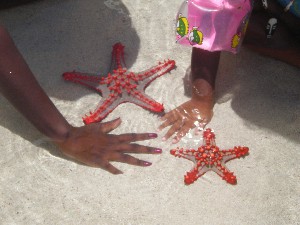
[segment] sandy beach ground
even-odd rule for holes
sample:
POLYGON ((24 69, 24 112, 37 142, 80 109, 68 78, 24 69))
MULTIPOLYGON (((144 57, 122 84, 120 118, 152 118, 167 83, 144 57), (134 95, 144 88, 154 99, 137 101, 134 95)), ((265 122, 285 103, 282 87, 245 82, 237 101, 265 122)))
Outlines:
MULTIPOLYGON (((154 163, 150 168, 141 168, 119 163, 113 163, 123 171, 124 175, 114 176, 100 169, 86 167, 64 158, 4 98, 0 96, 0 224, 107 224, 192 225, 196 224, 225 225, 270 225, 299 224, 300 181, 299 177, 300 123, 300 71, 294 67, 258 55, 243 48, 237 56, 226 53, 222 54, 217 84, 217 102, 213 119, 209 125, 216 133, 218 146, 224 149, 243 144, 251 149, 247 157, 228 162, 227 167, 237 175, 238 182, 236 186, 229 185, 212 172, 207 173, 195 183, 189 186, 184 186, 183 175, 193 166, 191 162, 171 156, 169 150, 178 146, 195 148, 201 141, 201 136, 186 137, 177 145, 160 141, 166 129, 160 133, 158 139, 141 143, 163 149, 163 155, 143 155, 139 157, 154 163)), ((182 0, 167 1, 133 0, 45 0, 22 6, 0 11, 0 20, 7 28, 40 83, 58 108, 72 125, 82 125, 81 117, 96 106, 101 97, 96 93, 79 85, 65 82, 61 76, 63 72, 73 70, 103 74, 108 73, 111 57, 112 44, 122 42, 125 46, 125 56, 128 68, 133 71, 142 71, 164 59, 174 59, 177 64, 177 69, 156 80, 146 89, 146 93, 165 105, 166 112, 190 98, 185 93, 183 83, 186 71, 189 66, 191 49, 177 45, 174 40, 175 17, 182 0)), ((123 104, 114 110, 105 121, 120 117, 124 121, 113 133, 142 132, 155 132, 159 124, 159 116, 132 104, 123 104)))

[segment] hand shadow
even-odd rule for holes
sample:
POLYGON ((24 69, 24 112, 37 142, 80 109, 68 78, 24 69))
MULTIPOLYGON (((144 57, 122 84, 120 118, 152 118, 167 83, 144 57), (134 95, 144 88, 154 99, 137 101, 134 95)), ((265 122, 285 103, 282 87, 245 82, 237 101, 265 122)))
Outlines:
MULTIPOLYGON (((56 0, 51 0, 47 1, 35 1, 29 4, 24 5, 0 11, 0 19, 11 35, 21 53, 24 57, 39 82, 48 95, 52 98, 64 101, 74 101, 88 94, 94 94, 94 92, 81 86, 64 81, 61 76, 63 72, 75 70, 81 72, 85 72, 101 74, 106 74, 110 69, 112 46, 117 42, 121 42, 126 46, 125 51, 126 64, 128 68, 135 62, 138 53, 140 42, 139 38, 135 30, 132 26, 130 15, 128 10, 122 2, 109 0, 103 1, 96 0, 86 1, 56 0)), ((35 142, 42 139, 41 134, 24 118, 2 97, 0 100, 0 125, 5 128, 31 142, 40 146, 40 142, 35 142)), ((47 145, 46 149, 53 154, 57 154, 56 148, 47 145)), ((57 107, 65 113, 64 104, 56 104, 57 107)), ((70 114, 74 113, 69 108, 70 114)))

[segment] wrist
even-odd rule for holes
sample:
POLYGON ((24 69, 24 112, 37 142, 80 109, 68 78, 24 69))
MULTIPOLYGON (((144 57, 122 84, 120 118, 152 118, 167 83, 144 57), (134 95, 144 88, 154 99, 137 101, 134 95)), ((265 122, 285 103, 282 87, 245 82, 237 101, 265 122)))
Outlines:
POLYGON ((50 140, 54 142, 59 143, 66 141, 69 137, 72 129, 73 128, 70 124, 66 123, 59 126, 59 125, 54 128, 56 129, 51 129, 51 128, 45 132, 45 134, 50 140))
POLYGON ((193 99, 206 98, 213 98, 214 94, 214 88, 209 82, 204 79, 197 79, 193 81, 192 88, 192 97, 193 99))

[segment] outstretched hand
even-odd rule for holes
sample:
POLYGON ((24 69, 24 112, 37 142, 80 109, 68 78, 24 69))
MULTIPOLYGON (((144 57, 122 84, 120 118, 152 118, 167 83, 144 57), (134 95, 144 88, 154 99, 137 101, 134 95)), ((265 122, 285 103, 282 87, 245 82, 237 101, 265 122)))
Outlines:
POLYGON ((167 113, 160 119, 164 122, 159 126, 159 131, 169 126, 171 126, 163 138, 163 140, 167 140, 174 135, 172 143, 176 143, 180 141, 180 139, 186 135, 192 128, 198 127, 198 129, 204 129, 207 123, 209 123, 213 115, 213 111, 212 110, 213 106, 213 102, 212 97, 204 97, 201 99, 192 99, 184 103, 178 107, 167 113))
POLYGON ((117 135, 107 134, 117 128, 121 123, 120 118, 109 122, 93 124, 81 127, 72 127, 68 137, 63 141, 59 142, 55 142, 63 153, 69 157, 74 159, 89 166, 101 168, 113 174, 119 174, 123 173, 109 162, 113 161, 125 163, 137 166, 150 166, 151 163, 136 158, 128 154, 129 153, 161 154, 162 150, 156 148, 144 146, 132 143, 131 142, 141 141, 156 138, 158 134, 151 133, 137 134, 133 133, 117 135))

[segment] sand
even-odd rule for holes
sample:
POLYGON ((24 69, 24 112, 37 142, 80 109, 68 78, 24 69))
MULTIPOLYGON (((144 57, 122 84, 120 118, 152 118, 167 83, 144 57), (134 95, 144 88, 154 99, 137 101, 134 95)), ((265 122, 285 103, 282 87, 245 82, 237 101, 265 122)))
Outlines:
MULTIPOLYGON (((237 175, 238 182, 236 186, 229 185, 211 171, 189 187, 184 185, 183 176, 192 166, 191 162, 171 156, 169 150, 178 146, 195 148, 201 141, 201 136, 186 137, 178 145, 172 145, 170 140, 162 143, 161 139, 166 130, 159 133, 160 138, 140 143, 163 148, 163 155, 140 155, 139 157, 154 164, 148 168, 135 167, 125 164, 113 163, 124 171, 124 175, 114 176, 100 169, 87 167, 66 159, 1 96, 0 101, 0 219, 0 224, 166 224, 200 224, 245 225, 264 224, 268 225, 299 224, 300 184, 299 180, 300 118, 300 74, 298 69, 272 59, 262 57, 243 48, 238 57, 227 53, 222 54, 217 84, 217 102, 213 119, 209 125, 216 133, 218 146, 224 149, 243 144, 251 149, 247 157, 228 162, 227 167, 237 175)), ((55 104, 70 123, 76 126, 82 125, 81 117, 90 110, 95 108, 101 96, 91 90, 64 81, 61 76, 63 72, 72 70, 104 74, 109 70, 112 45, 120 40, 125 46, 127 67, 133 71, 142 71, 164 59, 170 58, 176 60, 177 69, 153 82, 145 92, 164 105, 167 111, 189 99, 184 90, 183 79, 190 62, 191 49, 177 45, 174 41, 174 18, 181 1, 119 0, 51 0, 37 2, 16 8, 0 11, 0 20, 7 28, 40 83, 55 104)), ((155 132, 159 124, 159 116, 132 104, 123 104, 114 110, 105 121, 121 117, 124 123, 113 133, 142 132, 155 132)))

